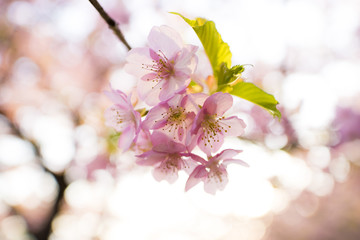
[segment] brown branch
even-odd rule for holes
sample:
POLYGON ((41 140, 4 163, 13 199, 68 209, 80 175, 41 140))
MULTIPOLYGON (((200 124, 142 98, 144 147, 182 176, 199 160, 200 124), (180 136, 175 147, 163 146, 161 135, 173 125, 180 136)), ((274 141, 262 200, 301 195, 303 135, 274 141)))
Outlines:
POLYGON ((44 224, 40 229, 32 230, 34 229, 28 229, 30 234, 34 236, 38 240, 48 240, 51 234, 51 228, 53 221, 60 211, 61 206, 66 188, 67 188, 68 184, 65 180, 64 173, 54 173, 44 165, 42 161, 43 159, 39 146, 36 142, 28 138, 23 134, 21 130, 11 119, 11 118, 6 115, 6 111, 3 111, 0 107, 0 117, 3 117, 10 129, 12 134, 28 142, 33 146, 34 152, 36 156, 40 161, 40 165, 42 166, 44 170, 53 176, 56 181, 58 185, 58 194, 55 200, 46 222, 44 224))
POLYGON ((131 47, 126 40, 124 36, 120 30, 118 26, 118 23, 113 20, 105 11, 102 7, 97 0, 89 0, 90 2, 95 8, 104 20, 105 20, 109 27, 119 39, 127 48, 129 50, 131 50, 131 47))

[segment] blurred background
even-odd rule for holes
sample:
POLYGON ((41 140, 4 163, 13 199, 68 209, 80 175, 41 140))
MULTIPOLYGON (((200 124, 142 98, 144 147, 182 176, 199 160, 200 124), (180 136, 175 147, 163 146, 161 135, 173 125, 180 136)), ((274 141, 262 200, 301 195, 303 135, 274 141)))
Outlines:
POLYGON ((173 27, 181 33, 185 42, 200 45, 193 31, 177 16, 167 13, 174 10, 190 18, 203 17, 214 21, 224 41, 228 43, 233 54, 233 64, 248 64, 244 76, 247 81, 253 82, 275 96, 283 116, 279 122, 262 109, 242 100, 237 100, 233 110, 247 122, 246 134, 240 139, 232 139, 225 146, 244 150, 238 157, 251 165, 246 169, 240 166, 229 166, 229 183, 225 190, 213 196, 204 192, 201 184, 184 194, 185 174, 173 185, 153 180, 150 168, 136 166, 133 152, 120 153, 116 151, 115 133, 104 125, 103 111, 111 105, 102 92, 109 89, 109 83, 129 94, 136 81, 122 70, 127 50, 110 30, 90 3, 85 0, 37 0, 19 1, 1 0, 0 5, 0 240, 34 239, 69 240, 156 239, 219 240, 269 240, 308 239, 312 240, 360 239, 360 0, 188 0, 176 1, 154 0, 99 0, 100 4, 118 23, 131 47, 143 47, 151 27, 165 24, 173 27))

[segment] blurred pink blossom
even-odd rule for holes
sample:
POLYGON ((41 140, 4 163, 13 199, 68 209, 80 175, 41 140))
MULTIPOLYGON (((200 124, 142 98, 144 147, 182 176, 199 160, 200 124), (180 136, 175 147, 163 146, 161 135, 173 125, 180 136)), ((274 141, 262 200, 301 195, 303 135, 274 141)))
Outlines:
POLYGON ((346 142, 352 141, 356 139, 360 139, 360 114, 349 108, 338 107, 336 110, 336 115, 334 120, 332 124, 335 131, 337 135, 336 143, 333 144, 336 146, 346 142))

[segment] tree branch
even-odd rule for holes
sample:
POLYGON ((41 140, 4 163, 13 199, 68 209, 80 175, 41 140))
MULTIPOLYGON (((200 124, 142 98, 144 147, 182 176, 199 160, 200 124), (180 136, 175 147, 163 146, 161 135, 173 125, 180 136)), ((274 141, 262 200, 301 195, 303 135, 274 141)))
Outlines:
POLYGON ((5 111, 0 108, 0 117, 3 116, 9 127, 13 135, 14 135, 28 142, 33 146, 34 152, 36 156, 40 161, 40 165, 42 166, 44 170, 53 176, 56 181, 58 185, 58 193, 48 217, 44 224, 41 228, 36 230, 28 229, 30 234, 34 236, 38 240, 48 240, 51 234, 51 226, 53 221, 59 212, 60 210, 66 188, 67 188, 68 184, 65 180, 64 172, 58 174, 53 172, 43 165, 42 159, 43 159, 40 149, 37 143, 33 140, 29 139, 24 135, 16 124, 7 116, 5 111))
POLYGON ((97 0, 89 0, 90 2, 95 8, 108 25, 109 27, 119 39, 127 48, 129 50, 131 50, 131 47, 126 40, 124 36, 120 30, 118 26, 118 23, 113 20, 104 10, 97 0))

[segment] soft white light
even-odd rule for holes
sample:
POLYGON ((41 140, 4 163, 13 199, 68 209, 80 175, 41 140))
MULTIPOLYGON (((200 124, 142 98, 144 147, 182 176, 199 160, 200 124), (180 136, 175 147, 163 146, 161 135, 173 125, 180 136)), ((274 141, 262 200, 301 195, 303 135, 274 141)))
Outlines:
POLYGON ((3 135, 1 136, 0 137, 0 164, 2 164, 10 166, 14 166, 26 163, 32 161, 35 157, 34 150, 31 144, 21 139, 11 135, 3 135))

